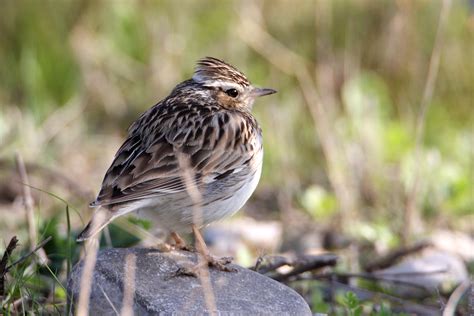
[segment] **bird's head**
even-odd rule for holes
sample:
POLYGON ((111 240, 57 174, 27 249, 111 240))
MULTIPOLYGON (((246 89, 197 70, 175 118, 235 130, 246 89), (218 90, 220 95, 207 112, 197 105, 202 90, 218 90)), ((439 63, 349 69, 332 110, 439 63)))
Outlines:
POLYGON ((244 74, 232 66, 219 59, 211 57, 205 57, 197 62, 197 65, 192 79, 203 88, 210 90, 212 96, 221 105, 226 108, 233 109, 251 109, 256 98, 258 97, 276 93, 276 90, 268 88, 262 88, 254 87, 249 81, 244 74))

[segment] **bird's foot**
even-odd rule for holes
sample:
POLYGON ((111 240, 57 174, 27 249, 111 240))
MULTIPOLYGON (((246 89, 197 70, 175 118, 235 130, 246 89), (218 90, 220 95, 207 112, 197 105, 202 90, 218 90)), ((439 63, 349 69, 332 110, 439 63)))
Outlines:
POLYGON ((206 266, 217 269, 217 270, 227 272, 237 272, 237 269, 227 266, 232 262, 233 258, 231 257, 226 257, 218 258, 211 255, 202 256, 201 258, 201 254, 198 263, 192 266, 186 266, 182 265, 178 267, 178 268, 169 278, 183 276, 199 277, 206 266))
POLYGON ((209 254, 208 253, 205 257, 204 255, 204 260, 207 261, 207 265, 210 267, 213 267, 220 271, 229 272, 235 272, 238 271, 234 268, 227 266, 232 262, 233 258, 231 257, 224 257, 218 258, 213 256, 209 254))
POLYGON ((186 251, 190 252, 194 252, 196 251, 195 248, 184 243, 185 244, 176 244, 172 246, 173 249, 178 250, 186 251))
POLYGON ((181 250, 186 251, 193 252, 196 250, 191 246, 187 245, 184 239, 179 236, 176 232, 172 232, 170 235, 172 239, 173 239, 175 244, 174 243, 173 249, 177 250, 181 250))

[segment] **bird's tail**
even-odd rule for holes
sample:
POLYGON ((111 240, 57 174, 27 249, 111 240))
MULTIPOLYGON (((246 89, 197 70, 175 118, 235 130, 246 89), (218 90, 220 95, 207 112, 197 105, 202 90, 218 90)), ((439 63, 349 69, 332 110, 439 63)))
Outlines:
POLYGON ((94 213, 90 221, 83 230, 78 236, 76 240, 77 242, 81 242, 86 240, 92 237, 98 233, 109 223, 113 220, 115 216, 114 216, 113 212, 105 208, 99 207, 94 213))

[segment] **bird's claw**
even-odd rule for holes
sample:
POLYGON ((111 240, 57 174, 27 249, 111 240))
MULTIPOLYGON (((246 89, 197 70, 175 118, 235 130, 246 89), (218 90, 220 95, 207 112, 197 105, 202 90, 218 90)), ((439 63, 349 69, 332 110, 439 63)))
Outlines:
POLYGON ((179 266, 177 270, 172 273, 167 279, 170 279, 176 277, 184 276, 197 277, 199 276, 203 268, 203 264, 207 264, 209 267, 214 268, 220 271, 227 272, 237 272, 237 269, 227 265, 232 262, 233 258, 231 257, 226 257, 218 258, 208 255, 203 258, 205 260, 202 262, 200 262, 193 266, 179 266))
POLYGON ((235 272, 238 270, 237 269, 227 266, 232 262, 233 258, 231 257, 227 257, 217 258, 210 255, 207 255, 205 258, 209 267, 213 267, 220 271, 229 272, 235 272))

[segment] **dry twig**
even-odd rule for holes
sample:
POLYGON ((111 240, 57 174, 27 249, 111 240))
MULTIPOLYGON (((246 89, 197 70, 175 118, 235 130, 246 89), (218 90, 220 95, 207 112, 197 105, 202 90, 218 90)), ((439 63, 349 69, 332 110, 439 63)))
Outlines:
POLYGON ((8 258, 10 258, 11 254, 16 247, 18 242, 18 239, 14 236, 13 236, 10 241, 7 247, 1 260, 0 261, 0 297, 5 295, 5 276, 8 270, 7 267, 8 258))
POLYGON ((289 266, 294 268, 286 273, 277 273, 270 276, 272 279, 279 281, 285 281, 292 277, 296 276, 309 271, 313 271, 321 268, 336 265, 338 258, 336 255, 330 254, 325 254, 323 255, 306 255, 293 258, 289 258, 282 256, 273 256, 265 258, 259 258, 254 269, 258 273, 265 274, 269 273, 283 266, 289 266))
POLYGON ((385 256, 374 261, 366 266, 365 270, 369 272, 380 269, 386 268, 392 265, 401 258, 406 256, 420 251, 428 247, 432 246, 431 242, 426 241, 422 241, 408 247, 402 247, 391 252, 385 256))
POLYGON ((293 270, 287 273, 283 274, 278 274, 272 277, 275 280, 279 281, 283 281, 287 280, 292 277, 306 272, 315 270, 320 269, 324 267, 331 266, 335 266, 337 262, 337 256, 333 255, 322 255, 318 256, 305 257, 301 262, 299 262, 295 265, 293 270))
MULTIPOLYGON (((22 183, 22 188, 23 200, 26 212, 27 218, 28 229, 30 241, 30 246, 31 250, 35 249, 35 245, 37 244, 37 233, 35 224, 34 213, 33 199, 31 193, 30 186, 24 162, 22 158, 19 154, 15 154, 15 160, 20 178, 22 183)), ((40 259, 40 263, 45 265, 48 261, 48 259, 44 249, 38 249, 38 255, 40 259)))

